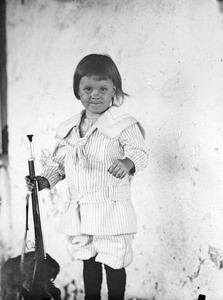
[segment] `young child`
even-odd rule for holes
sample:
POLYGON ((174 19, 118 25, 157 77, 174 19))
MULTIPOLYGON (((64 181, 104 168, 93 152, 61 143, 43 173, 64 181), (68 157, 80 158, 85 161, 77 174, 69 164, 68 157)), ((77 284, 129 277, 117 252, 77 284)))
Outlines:
MULTIPOLYGON (((74 93, 77 99, 81 101, 84 108, 81 112, 59 125, 56 132, 57 144, 51 158, 46 165, 41 175, 36 177, 39 190, 46 188, 53 188, 58 182, 66 177, 69 194, 69 199, 58 230, 67 235, 69 241, 73 246, 74 257, 83 261, 83 275, 86 300, 95 300, 100 298, 102 279, 102 263, 105 267, 109 300, 119 300, 124 299, 126 280, 125 267, 132 263, 132 242, 133 236, 136 232, 136 215, 131 201, 130 190, 130 184, 132 176, 147 165, 148 154, 144 144, 144 130, 138 121, 120 108, 124 98, 127 94, 123 92, 121 76, 113 60, 108 55, 90 54, 82 59, 78 64, 74 73, 73 84, 74 93)), ((32 190, 34 185, 27 175, 26 179, 28 190, 32 190)))

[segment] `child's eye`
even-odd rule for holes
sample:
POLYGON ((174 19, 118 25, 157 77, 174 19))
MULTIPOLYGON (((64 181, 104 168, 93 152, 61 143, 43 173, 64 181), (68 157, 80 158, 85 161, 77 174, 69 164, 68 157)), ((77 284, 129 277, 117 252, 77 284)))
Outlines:
POLYGON ((90 93, 92 90, 92 88, 91 87, 87 87, 84 89, 86 93, 90 93))
POLYGON ((107 90, 107 88, 103 87, 101 89, 102 94, 103 92, 104 94, 107 90))

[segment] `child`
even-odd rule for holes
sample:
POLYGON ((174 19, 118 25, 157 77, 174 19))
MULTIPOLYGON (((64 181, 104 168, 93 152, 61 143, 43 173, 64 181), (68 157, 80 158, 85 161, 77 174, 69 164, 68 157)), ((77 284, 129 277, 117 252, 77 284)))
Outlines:
MULTIPOLYGON (((126 280, 125 268, 132 262, 132 243, 133 235, 136 231, 136 218, 130 195, 130 182, 133 175, 146 166, 148 157, 144 142, 144 130, 137 120, 126 113, 119 107, 127 94, 123 92, 121 76, 113 60, 107 55, 92 54, 83 58, 76 67, 73 80, 73 87, 76 98, 80 100, 85 109, 78 114, 59 125, 56 132, 57 144, 51 158, 45 167, 42 174, 36 178, 40 190, 47 188, 53 188, 58 182, 66 177, 69 195, 69 199, 58 230, 67 235, 69 241, 73 246, 74 257, 83 261, 83 274, 85 293, 85 300, 100 299, 102 279, 102 264, 104 264, 106 274, 109 300, 118 300, 124 299, 126 280)), ((27 175, 26 180, 28 189, 32 190, 33 184, 27 175)))

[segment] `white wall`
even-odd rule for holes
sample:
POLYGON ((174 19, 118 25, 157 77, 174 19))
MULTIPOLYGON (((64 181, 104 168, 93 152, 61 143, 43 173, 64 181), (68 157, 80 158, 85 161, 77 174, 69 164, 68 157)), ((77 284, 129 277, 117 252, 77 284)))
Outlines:
MULTIPOLYGON (((50 152, 57 124, 79 111, 82 107, 72 94, 72 76, 77 63, 85 55, 91 53, 109 53, 117 64, 122 75, 124 90, 133 96, 125 101, 124 108, 140 120, 147 132, 147 144, 150 149, 149 167, 134 179, 132 191, 134 204, 138 215, 138 233, 134 240, 134 263, 127 268, 128 280, 126 298, 134 297, 157 300, 174 300, 197 299, 199 293, 207 295, 207 300, 223 300, 223 294, 221 262, 223 258, 223 173, 222 169, 223 155, 222 123, 223 101, 223 17, 215 0, 112 0, 60 1, 26 0, 23 6, 19 0, 8 0, 7 9, 8 79, 9 172, 1 174, 1 194, 2 198, 1 219, 5 229, 2 235, 5 256, 20 254, 24 229, 24 210, 26 190, 24 177, 27 173, 27 161, 29 150, 26 134, 33 133, 38 167, 40 169, 42 157, 50 152)), ((61 271, 55 283, 63 289, 68 283, 70 295, 76 287, 71 283, 74 278, 78 290, 83 288, 81 271, 83 264, 72 260, 72 253, 64 237, 57 234, 56 229, 65 198, 66 185, 62 182, 51 192, 44 191, 40 194, 46 249, 61 264, 61 271)), ((103 296, 107 292, 104 283, 103 296)), ((79 290, 79 299, 83 299, 79 290)))

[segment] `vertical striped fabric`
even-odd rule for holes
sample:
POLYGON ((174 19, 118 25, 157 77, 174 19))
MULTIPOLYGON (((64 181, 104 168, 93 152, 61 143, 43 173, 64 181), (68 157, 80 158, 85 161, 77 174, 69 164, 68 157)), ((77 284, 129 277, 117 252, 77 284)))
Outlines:
MULTIPOLYGON (((110 166, 115 160, 126 157, 132 160, 135 166, 135 173, 142 169, 147 165, 148 157, 148 153, 145 148, 144 139, 137 121, 126 122, 127 118, 122 122, 119 120, 118 126, 122 126, 128 123, 128 126, 121 131, 116 137, 110 138, 106 131, 98 130, 97 124, 101 123, 100 117, 89 130, 84 137, 80 137, 79 130, 79 122, 74 126, 65 137, 58 142, 52 155, 41 175, 48 179, 51 188, 66 176, 68 187, 69 200, 66 205, 64 213, 59 228, 59 232, 71 235, 87 234, 94 235, 111 235, 136 233, 136 215, 131 201, 130 190, 130 183, 132 176, 127 175, 122 179, 116 178, 107 171, 110 166)), ((103 122, 106 122, 107 115, 112 129, 113 129, 109 114, 103 113, 103 122)), ((116 128, 117 124, 113 127, 116 128)))
POLYGON ((72 244, 72 254, 75 259, 86 260, 92 257, 96 256, 95 260, 116 269, 124 268, 131 264, 133 257, 132 247, 132 243, 133 235, 131 234, 111 236, 100 236, 84 235, 85 234, 77 236, 67 236, 68 241, 72 244))

